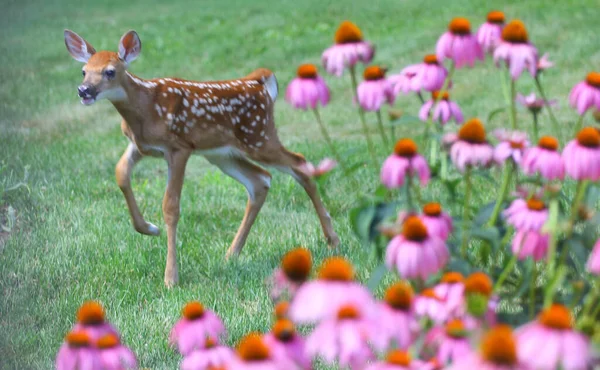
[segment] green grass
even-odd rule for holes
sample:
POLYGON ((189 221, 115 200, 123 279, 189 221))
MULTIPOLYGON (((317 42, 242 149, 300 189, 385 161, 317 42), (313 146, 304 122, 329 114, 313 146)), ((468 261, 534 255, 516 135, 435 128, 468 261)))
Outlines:
MULTIPOLYGON (((4 223, 7 206, 15 208, 18 222, 12 232, 0 234, 0 367, 4 369, 48 369, 81 301, 99 299, 145 368, 175 369, 180 357, 167 347, 167 334, 186 300, 198 299, 217 312, 229 327, 229 344, 234 344, 244 332, 269 330, 271 308, 264 281, 287 249, 300 244, 310 247, 318 261, 333 253, 326 248, 314 211, 302 189, 287 176, 276 173, 271 191, 239 261, 224 262, 223 256, 241 220, 247 198, 242 187, 197 157, 190 161, 183 193, 178 245, 181 285, 168 291, 163 285, 163 272, 166 255, 166 235, 155 238, 137 235, 130 224, 124 199, 114 181, 114 167, 127 143, 120 131, 118 114, 107 101, 82 108, 76 95, 81 65, 71 59, 64 46, 62 30, 68 27, 83 36, 98 49, 116 50, 119 38, 127 29, 137 29, 143 43, 142 55, 130 68, 141 77, 174 76, 200 80, 235 78, 261 66, 275 70, 283 90, 301 62, 319 63, 321 51, 329 45, 339 21, 350 18, 361 26, 367 38, 377 44, 376 62, 386 65, 394 72, 434 50, 435 42, 452 16, 467 15, 476 27, 494 5, 529 24, 530 37, 542 51, 548 51, 557 67, 543 74, 549 96, 559 98, 558 116, 565 126, 557 135, 565 140, 576 117, 565 100, 570 87, 599 65, 596 1, 507 1, 459 0, 448 2, 383 0, 378 2, 265 0, 250 2, 224 0, 178 1, 168 5, 160 1, 5 1, 0 19, 0 191, 22 181, 27 170, 26 186, 0 193, 0 218, 4 223)), ((350 179, 334 173, 327 188, 327 204, 343 244, 338 252, 355 262, 360 280, 366 280, 375 264, 351 232, 348 215, 360 195, 372 193, 378 184, 376 168, 363 168, 350 179)), ((365 160, 366 147, 359 133, 358 115, 349 103, 352 95, 348 75, 340 79, 326 77, 333 92, 332 104, 321 112, 342 151, 349 151, 347 163, 365 160)), ((504 104, 499 73, 489 61, 473 70, 458 70, 453 95, 467 116, 487 117, 488 112, 504 104)), ((314 162, 328 154, 311 114, 293 110, 281 100, 275 110, 280 137, 289 149, 305 153, 314 162)), ((146 219, 162 226, 161 201, 166 179, 166 163, 150 158, 135 168, 134 190, 146 219)), ((415 97, 401 97, 395 105, 415 115, 418 107, 415 97)), ((494 190, 481 182, 475 199, 480 202, 494 198, 494 190)), ((445 193, 435 187, 423 191, 426 198, 444 199, 445 193)), ((526 76, 519 81, 519 91, 533 92, 533 82, 526 76)), ((492 126, 507 126, 508 116, 498 114, 492 126)), ((415 125, 403 127, 403 135, 413 135, 421 130, 415 125)), ((530 124, 527 112, 519 111, 521 124, 530 124)), ((549 132, 549 120, 543 115, 541 132, 549 132)), ((381 160, 389 149, 379 147, 381 160)), ((375 120, 369 115, 376 140, 375 120)))

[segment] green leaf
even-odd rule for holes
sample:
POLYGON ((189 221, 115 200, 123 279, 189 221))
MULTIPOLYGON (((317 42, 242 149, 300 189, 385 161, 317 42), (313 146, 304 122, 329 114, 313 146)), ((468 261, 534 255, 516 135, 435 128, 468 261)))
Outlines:
POLYGON ((454 256, 454 258, 453 256, 448 264, 448 270, 450 271, 454 271, 459 272, 465 276, 469 275, 473 272, 473 268, 468 261, 464 260, 460 257, 454 256))
POLYGON ((491 111, 488 115, 486 123, 488 124, 492 121, 495 116, 509 108, 508 106, 502 106, 504 107, 497 108, 491 111))
POLYGON ((372 271, 371 275, 368 280, 366 285, 368 289, 372 292, 375 292, 381 281, 387 272, 388 270, 386 266, 382 263, 372 271))
POLYGON ((372 205, 368 206, 359 207, 355 208, 350 211, 350 220, 353 227, 355 233, 364 245, 368 245, 371 239, 370 237, 371 231, 371 225, 376 214, 376 207, 372 205))
POLYGON ((486 223, 490 218, 496 203, 497 202, 493 201, 491 202, 486 204, 482 207, 481 207, 479 211, 476 215, 474 220, 474 224, 480 226, 486 224, 486 223))

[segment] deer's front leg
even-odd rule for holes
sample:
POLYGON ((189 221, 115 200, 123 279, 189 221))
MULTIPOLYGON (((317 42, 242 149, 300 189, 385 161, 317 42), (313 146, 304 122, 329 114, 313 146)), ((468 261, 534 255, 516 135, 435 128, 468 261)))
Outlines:
POLYGON ((119 187, 123 193, 126 200, 132 221, 135 230, 142 234, 156 236, 160 234, 160 231, 158 227, 145 221, 139 209, 131 187, 131 177, 134 166, 142 159, 142 155, 133 143, 130 143, 116 166, 116 180, 119 187))
POLYGON ((177 150, 179 151, 169 152, 166 156, 169 170, 167 186, 163 201, 163 214, 167 229, 168 246, 166 266, 164 279, 166 287, 171 287, 178 282, 178 270, 176 254, 176 231, 180 213, 180 198, 184 179, 186 163, 191 153, 188 151, 177 150))

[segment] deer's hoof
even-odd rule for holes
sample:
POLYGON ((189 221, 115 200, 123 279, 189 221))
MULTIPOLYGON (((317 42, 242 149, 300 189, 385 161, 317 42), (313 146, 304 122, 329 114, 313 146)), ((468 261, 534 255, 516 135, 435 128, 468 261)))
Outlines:
POLYGON ((165 275, 164 283, 167 288, 170 289, 174 287, 178 284, 178 277, 176 274, 173 276, 169 276, 165 275))
POLYGON ((144 224, 140 225, 134 225, 136 231, 142 234, 152 236, 156 236, 160 235, 160 229, 155 225, 151 223, 145 222, 144 224))
POLYGON ((327 237, 327 242, 329 247, 333 249, 338 247, 340 243, 340 240, 337 234, 333 234, 327 237))

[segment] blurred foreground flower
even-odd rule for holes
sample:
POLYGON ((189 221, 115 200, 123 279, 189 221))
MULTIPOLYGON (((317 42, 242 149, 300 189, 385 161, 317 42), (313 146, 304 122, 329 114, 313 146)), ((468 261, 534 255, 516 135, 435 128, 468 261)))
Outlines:
POLYGON ((194 351, 192 350, 205 348, 206 342, 206 338, 219 338, 225 334, 225 328, 221 320, 216 314, 211 311, 206 309, 200 302, 193 301, 186 304, 182 310, 182 318, 175 324, 170 333, 169 340, 170 344, 176 346, 181 354, 185 356, 194 351))
POLYGON ((454 141, 451 145, 450 152, 451 159, 454 164, 462 173, 469 167, 485 166, 489 165, 493 157, 493 147, 487 142, 485 129, 481 121, 477 118, 473 118, 464 124, 460 129, 454 141))
POLYGON ((521 163, 524 151, 529 147, 529 142, 527 139, 527 135, 525 132, 515 131, 498 130, 494 133, 500 142, 494 149, 494 159, 497 164, 501 165, 510 159, 517 165, 521 163))
POLYGON ((526 67, 529 71, 531 76, 535 78, 537 74, 537 68, 538 58, 537 49, 529 42, 526 28, 523 22, 519 20, 513 20, 504 27, 501 40, 494 52, 494 60, 498 66, 500 61, 504 61, 509 70, 513 80, 517 80, 526 67))
POLYGON ((425 56, 422 63, 411 65, 404 68, 397 74, 389 76, 389 80, 393 87, 392 91, 395 98, 400 93, 406 94, 410 92, 418 93, 422 90, 433 92, 441 89, 443 85, 448 73, 444 66, 440 64, 435 54, 425 56))
POLYGON ((504 28, 505 16, 503 12, 499 11, 490 11, 487 15, 487 19, 485 23, 481 25, 476 34, 476 38, 485 53, 492 53, 501 39, 502 29, 504 28))
POLYGON ((450 23, 448 27, 448 31, 443 34, 437 42, 436 49, 436 54, 439 61, 450 59, 454 62, 455 66, 459 69, 466 65, 473 67, 476 60, 482 61, 484 57, 483 51, 476 38, 471 32, 470 22, 465 18, 454 18, 450 23))
POLYGON ((378 66, 370 66, 365 69, 363 74, 364 80, 357 86, 357 97, 359 105, 366 111, 378 111, 385 102, 392 104, 394 100, 391 83, 385 78, 386 70, 378 66))
POLYGON ((251 333, 243 338, 237 348, 237 355, 227 365, 227 370, 276 370, 287 369, 292 370, 299 369, 298 366, 283 353, 277 351, 273 351, 265 342, 262 335, 257 333, 251 333))
POLYGON ((595 244, 592 251, 590 255, 586 266, 588 271, 591 273, 596 275, 600 275, 600 238, 595 244))
POLYGON ((98 355, 97 349, 93 347, 91 338, 86 332, 79 330, 81 331, 72 331, 67 334, 64 342, 60 348, 56 360, 56 370, 78 370, 83 369, 96 370, 100 370, 100 359, 98 355))
POLYGON ((411 139, 406 138, 398 140, 394 148, 394 153, 389 156, 384 162, 382 166, 380 175, 382 183, 390 189, 403 187, 406 176, 416 176, 422 185, 426 185, 430 178, 430 170, 424 157, 418 153, 418 149, 416 143, 411 139))
POLYGON ((375 51, 372 44, 363 40, 363 36, 361 30, 353 23, 349 21, 343 21, 336 32, 335 37, 335 45, 325 50, 322 56, 322 62, 327 72, 337 76, 341 76, 345 68, 353 68, 358 61, 366 64, 371 62, 375 51))
POLYGON ((432 118, 434 122, 439 122, 442 126, 452 119, 458 124, 461 124, 465 121, 461 110, 457 103, 450 100, 448 91, 442 94, 438 91, 434 91, 432 94, 432 99, 424 103, 420 109, 419 114, 419 118, 423 121, 427 121, 432 113, 433 114, 432 118))
POLYGON ((549 136, 543 136, 539 141, 537 146, 529 148, 525 153, 521 163, 521 167, 524 173, 528 175, 532 175, 538 173, 547 180, 561 180, 564 178, 565 168, 563 160, 560 153, 558 150, 559 144, 556 138, 549 136))
POLYGON ((582 117, 590 108, 600 109, 600 72, 590 72, 587 76, 585 80, 574 86, 569 95, 569 101, 572 107, 577 109, 577 111, 582 117))
POLYGON ((412 359, 409 353, 404 351, 395 349, 388 352, 385 359, 379 362, 374 363, 365 368, 365 370, 434 370, 433 365, 426 364, 422 361, 416 359, 412 359))
POLYGON ((596 181, 600 179, 600 132, 595 127, 585 127, 577 134, 576 139, 569 142, 563 150, 562 157, 564 161, 566 173, 575 180, 587 180, 596 181))
POLYGON ((289 297, 293 296, 302 283, 304 283, 308 278, 312 268, 312 256, 310 250, 300 247, 287 252, 283 257, 280 268, 275 270, 269 280, 271 298, 275 301, 279 300, 284 293, 287 293, 289 297))
POLYGON ((541 231, 548 218, 548 211, 543 201, 535 198, 530 198, 529 200, 517 199, 512 202, 509 208, 506 209, 503 214, 508 224, 513 226, 517 231, 513 239, 512 252, 521 260, 531 256, 536 262, 546 257, 549 239, 549 235, 541 231))
POLYGON ((119 337, 114 334, 108 334, 98 340, 96 344, 99 350, 100 361, 102 365, 101 370, 129 370, 138 369, 136 357, 132 351, 121 343, 119 337))
POLYGON ((270 333, 267 333, 263 338, 265 344, 275 353, 281 353, 281 357, 287 357, 293 361, 302 369, 308 370, 311 369, 311 359, 305 355, 305 339, 297 333, 294 325, 289 319, 278 319, 275 323, 270 333))
POLYGON ((93 301, 85 301, 80 307, 77 312, 77 321, 72 330, 75 331, 85 331, 89 336, 91 341, 94 342, 108 334, 115 334, 118 338, 119 334, 118 331, 109 323, 105 319, 105 312, 103 307, 99 302, 93 301))
POLYGON ((196 349, 184 357, 184 358, 181 364, 181 370, 208 370, 216 367, 223 366, 230 362, 234 356, 234 352, 228 347, 221 345, 214 339, 210 337, 207 337, 204 347, 200 349, 196 349))
POLYGON ((413 291, 410 285, 404 282, 397 282, 389 287, 385 292, 384 301, 380 303, 380 321, 384 323, 382 329, 386 334, 388 342, 393 341, 398 348, 407 350, 415 339, 419 331, 420 326, 413 311, 413 291))
POLYGON ((423 213, 419 216, 427 228, 428 232, 429 233, 438 237, 445 241, 447 240, 453 228, 452 217, 447 213, 443 211, 441 205, 435 202, 431 202, 424 205, 422 209, 423 213))

